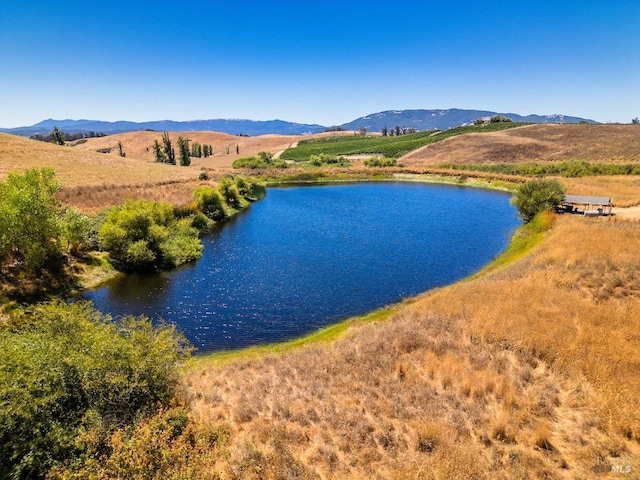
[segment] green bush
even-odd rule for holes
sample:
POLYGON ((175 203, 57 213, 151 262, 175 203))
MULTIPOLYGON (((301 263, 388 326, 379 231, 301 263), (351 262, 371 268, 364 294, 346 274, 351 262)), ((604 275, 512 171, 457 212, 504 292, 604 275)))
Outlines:
MULTIPOLYGON (((287 163, 283 160, 275 159, 269 154, 267 155, 260 155, 260 158, 253 156, 239 158, 234 161, 232 165, 235 169, 243 168, 254 169, 283 169, 288 167, 287 163)), ((260 152, 260 154, 267 153, 265 152, 260 152)))
POLYGON ((141 200, 130 200, 124 206, 111 208, 99 232, 100 244, 104 250, 108 251, 113 262, 119 269, 131 271, 148 270, 160 267, 166 268, 197 259, 201 256, 203 248, 198 237, 198 231, 192 227, 190 218, 177 220, 172 206, 166 203, 158 203, 141 200))
POLYGON ((116 323, 109 317, 101 314, 85 303, 69 304, 56 302, 35 307, 16 316, 0 329, 0 463, 0 478, 43 478, 52 466, 80 461, 87 446, 82 439, 88 436, 104 438, 117 428, 131 424, 143 415, 152 415, 174 398, 178 383, 179 367, 192 350, 186 340, 172 327, 164 325, 154 327, 147 318, 126 317, 116 323))
POLYGON ((368 167, 387 167, 398 166, 397 160, 383 157, 375 157, 364 161, 364 165, 368 167))
POLYGON ((217 190, 212 187, 202 186, 194 190, 193 195, 199 210, 210 219, 217 221, 224 219, 227 216, 223 205, 223 201, 217 190))
POLYGON ((351 166, 351 162, 343 157, 331 154, 323 153, 318 154, 312 154, 309 159, 309 163, 314 166, 335 165, 341 167, 346 167, 351 166))
POLYGON ((60 215, 59 219, 61 232, 61 238, 66 243, 67 249, 70 253, 77 256, 82 254, 95 247, 97 238, 97 233, 94 222, 91 217, 83 214, 72 208, 66 208, 60 215))
POLYGON ((10 172, 5 182, 0 182, 0 266, 8 261, 18 265, 20 270, 29 274, 39 271, 46 263, 60 255, 61 249, 59 239, 61 231, 58 220, 59 204, 53 196, 60 189, 53 170, 49 168, 38 169, 34 168, 22 173, 10 172))
POLYGON ((168 232, 167 237, 160 243, 161 263, 162 268, 172 268, 198 258, 202 255, 203 247, 199 239, 199 230, 194 227, 192 219, 188 218, 176 221, 168 232))
POLYGON ((218 191, 222 197, 223 201, 230 207, 235 209, 240 207, 241 205, 240 195, 236 186, 232 178, 230 177, 223 177, 218 184, 218 191))
POLYGON ((517 190, 512 199, 512 203, 517 208, 522 219, 527 222, 531 221, 537 214, 543 211, 552 209, 561 202, 565 192, 564 188, 557 180, 547 179, 537 179, 528 182, 520 186, 517 190))

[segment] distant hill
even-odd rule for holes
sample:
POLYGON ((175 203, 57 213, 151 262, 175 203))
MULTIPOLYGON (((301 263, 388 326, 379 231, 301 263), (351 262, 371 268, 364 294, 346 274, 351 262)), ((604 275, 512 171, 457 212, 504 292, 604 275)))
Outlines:
MULTIPOLYGON (((212 131, 230 134, 255 136, 267 134, 296 135, 320 133, 327 127, 316 124, 302 124, 280 120, 256 121, 244 119, 219 119, 184 121, 175 121, 169 120, 142 122, 119 121, 113 122, 90 120, 60 120, 48 119, 34 125, 8 129, 0 128, 0 132, 29 137, 37 134, 48 135, 55 126, 66 133, 99 132, 109 135, 119 133, 148 130, 173 132, 212 131)), ((395 110, 376 113, 365 116, 339 126, 347 130, 358 130, 365 127, 368 131, 379 131, 384 127, 392 128, 396 126, 413 128, 420 130, 444 129, 472 124, 478 118, 502 115, 510 118, 515 122, 548 123, 578 123, 582 121, 589 123, 598 123, 593 120, 559 114, 553 115, 534 115, 522 116, 518 114, 475 110, 467 110, 455 109, 409 110, 395 110)))
POLYGON ((122 121, 112 122, 89 120, 60 120, 48 119, 34 125, 7 129, 0 128, 0 131, 16 135, 29 137, 36 134, 47 135, 52 131, 54 126, 66 133, 91 132, 100 132, 106 134, 113 134, 148 130, 178 132, 201 131, 212 131, 237 135, 247 135, 254 136, 266 134, 273 134, 294 135, 319 133, 325 130, 324 126, 319 125, 303 124, 279 120, 257 121, 242 119, 219 119, 184 121, 173 121, 169 120, 142 122, 136 122, 122 121))
POLYGON ((372 132, 380 131, 383 127, 392 128, 396 126, 414 128, 420 131, 438 129, 442 130, 458 126, 471 125, 476 119, 498 115, 502 115, 516 122, 545 123, 578 123, 582 121, 589 123, 598 123, 593 120, 559 114, 553 115, 532 115, 524 116, 517 114, 475 110, 453 109, 409 110, 397 110, 381 112, 362 117, 341 126, 348 130, 358 130, 363 127, 372 132))

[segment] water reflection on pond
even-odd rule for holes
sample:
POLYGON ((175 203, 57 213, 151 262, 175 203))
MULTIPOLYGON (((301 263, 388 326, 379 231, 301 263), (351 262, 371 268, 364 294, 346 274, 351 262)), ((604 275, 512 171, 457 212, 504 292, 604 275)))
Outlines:
POLYGON ((472 273, 490 261, 505 248, 514 229, 520 224, 507 194, 459 187, 401 183, 364 183, 326 186, 274 188, 268 190, 267 197, 204 239, 205 250, 201 260, 171 272, 123 276, 101 288, 84 293, 84 298, 93 300, 99 310, 116 315, 141 314, 174 322, 200 351, 211 351, 277 341, 299 336, 349 316, 361 314, 435 287, 451 283, 472 273))

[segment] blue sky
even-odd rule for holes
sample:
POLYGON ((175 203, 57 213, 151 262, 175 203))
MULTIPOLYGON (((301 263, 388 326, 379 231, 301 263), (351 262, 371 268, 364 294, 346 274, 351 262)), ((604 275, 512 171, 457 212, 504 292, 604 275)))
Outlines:
POLYGON ((280 119, 304 123, 341 124, 366 114, 392 109, 466 108, 525 114, 565 114, 591 118, 603 122, 627 122, 640 114, 640 0, 523 1, 335 1, 297 2, 207 1, 50 1, 4 0, 0 6, 0 127, 26 126, 47 118, 147 121, 164 119, 183 120, 218 118, 280 119))

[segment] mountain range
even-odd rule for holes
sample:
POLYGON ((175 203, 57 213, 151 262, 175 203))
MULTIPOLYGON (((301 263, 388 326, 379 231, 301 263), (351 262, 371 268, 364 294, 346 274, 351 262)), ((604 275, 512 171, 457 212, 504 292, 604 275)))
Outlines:
MULTIPOLYGON (((142 122, 119 121, 113 122, 90 120, 60 120, 48 119, 34 125, 14 128, 0 128, 1 132, 22 136, 47 135, 56 127, 66 133, 98 132, 108 134, 147 130, 177 132, 200 131, 214 131, 231 134, 256 136, 266 134, 300 135, 317 133, 325 131, 327 127, 316 124, 302 124, 280 120, 258 121, 243 119, 219 119, 184 121, 175 121, 169 120, 142 122)), ((357 130, 364 128, 372 132, 378 132, 384 127, 392 128, 396 126, 414 128, 419 131, 439 129, 444 130, 450 128, 472 124, 476 119, 500 115, 510 118, 515 122, 546 123, 598 123, 593 120, 560 114, 550 115, 530 115, 524 116, 517 114, 452 108, 454 109, 441 109, 393 110, 376 113, 364 116, 347 123, 336 126, 348 130, 357 130)))

